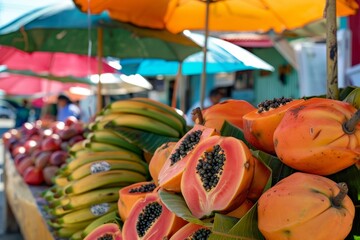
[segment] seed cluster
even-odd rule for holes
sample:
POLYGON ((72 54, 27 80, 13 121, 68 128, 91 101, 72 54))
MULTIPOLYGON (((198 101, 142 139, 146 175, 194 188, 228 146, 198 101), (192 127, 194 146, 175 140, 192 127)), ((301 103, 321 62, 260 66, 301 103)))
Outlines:
POLYGON ((150 184, 144 184, 139 187, 130 189, 129 192, 130 193, 143 193, 152 192, 156 187, 157 186, 153 183, 148 183, 150 184))
POLYGON ((292 101, 292 98, 288 98, 282 97, 280 98, 275 98, 271 100, 266 100, 258 104, 258 113, 260 113, 264 111, 269 111, 270 109, 277 108, 280 106, 287 104, 287 103, 292 101))
POLYGON ((188 134, 175 151, 170 157, 171 164, 169 165, 171 166, 180 160, 187 155, 189 151, 190 151, 199 143, 202 132, 201 130, 197 130, 193 132, 188 134))
POLYGON ((219 177, 222 173, 225 160, 226 160, 224 152, 220 145, 215 145, 212 151, 206 152, 204 154, 203 158, 199 159, 199 161, 196 167, 196 173, 200 175, 201 180, 206 191, 209 191, 217 185, 219 181, 219 177))
POLYGON ((139 215, 138 220, 136 224, 136 227, 137 233, 139 237, 143 237, 146 233, 149 228, 150 228, 157 218, 159 218, 162 212, 162 205, 157 202, 153 202, 144 207, 142 211, 139 215))
POLYGON ((209 237, 211 233, 210 229, 202 228, 198 230, 191 235, 187 240, 207 240, 209 237))
POLYGON ((113 240, 114 239, 112 235, 110 234, 106 234, 102 236, 97 238, 99 240, 113 240))

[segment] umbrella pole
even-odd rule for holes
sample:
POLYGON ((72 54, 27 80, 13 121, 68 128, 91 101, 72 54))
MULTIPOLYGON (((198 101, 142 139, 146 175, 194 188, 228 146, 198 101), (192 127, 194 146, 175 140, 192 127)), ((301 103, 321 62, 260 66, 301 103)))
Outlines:
POLYGON ((178 107, 177 106, 177 93, 180 79, 182 76, 182 62, 180 62, 179 65, 178 71, 176 76, 173 88, 172 100, 171 105, 174 108, 178 107))
POLYGON ((327 39, 326 43, 327 53, 327 93, 326 97, 330 99, 339 99, 338 78, 338 71, 337 40, 337 33, 336 10, 336 0, 327 0, 325 8, 326 28, 326 33, 327 39))
POLYGON ((103 49, 103 29, 99 27, 97 30, 98 45, 97 46, 97 59, 98 63, 97 68, 99 77, 97 87, 97 113, 101 113, 99 112, 101 111, 103 106, 102 91, 102 87, 101 76, 103 71, 102 67, 103 49))
POLYGON ((201 77, 200 96, 200 108, 203 109, 204 107, 205 92, 206 82, 206 71, 207 53, 207 47, 209 31, 209 14, 210 0, 206 0, 206 4, 205 31, 205 39, 203 49, 203 65, 201 77))

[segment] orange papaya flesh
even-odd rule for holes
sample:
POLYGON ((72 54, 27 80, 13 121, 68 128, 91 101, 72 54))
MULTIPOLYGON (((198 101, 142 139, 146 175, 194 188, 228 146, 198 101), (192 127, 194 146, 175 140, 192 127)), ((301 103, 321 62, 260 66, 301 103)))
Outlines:
POLYGON ((166 160, 169 156, 172 150, 176 144, 176 142, 167 142, 169 143, 165 143, 159 147, 157 149, 154 153, 154 154, 149 164, 149 171, 152 178, 155 184, 158 186, 158 178, 160 171, 166 160))
POLYGON ((156 189, 156 185, 152 182, 137 182, 139 183, 132 184, 123 188, 119 190, 118 209, 120 217, 124 221, 127 219, 132 208, 138 199, 141 199, 145 197, 147 193, 152 192, 156 189))
POLYGON ((181 191, 189 209, 195 217, 200 218, 211 216, 215 212, 225 213, 232 210, 244 201, 253 178, 254 170, 254 161, 250 151, 243 141, 231 137, 211 136, 199 144, 192 154, 188 164, 182 176, 181 185, 181 191))
MULTIPOLYGON (((274 102, 279 101, 284 103, 275 108, 267 108, 261 107, 259 111, 259 109, 254 110, 248 113, 243 116, 243 131, 245 139, 253 146, 258 149, 266 152, 271 154, 275 154, 275 150, 273 140, 273 136, 274 132, 284 115, 287 110, 302 103, 306 101, 302 99, 297 99, 293 100, 285 99, 284 102, 281 98, 272 100, 274 102)), ((269 106, 273 106, 270 103, 269 106)))
POLYGON ((271 240, 306 239, 318 240, 325 239, 344 240, 349 233, 352 227, 355 211, 354 205, 350 198, 346 195, 346 187, 342 184, 338 184, 327 178, 319 175, 297 172, 283 179, 274 186, 266 191, 260 198, 258 202, 258 225, 259 229, 266 239, 271 240))
POLYGON ((158 195, 158 191, 153 193, 149 193, 142 199, 140 199, 136 202, 123 226, 122 233, 123 239, 128 239, 135 240, 140 239, 144 240, 159 239, 168 239, 178 230, 188 222, 178 217, 172 212, 166 208, 166 207, 161 201, 158 195))
MULTIPOLYGON (((253 105, 246 101, 242 100, 229 99, 202 110, 202 114, 204 123, 203 124, 204 126, 216 129, 219 133, 225 121, 225 120, 242 129, 243 129, 243 122, 242 117, 249 112, 257 109, 253 105)), ((196 118, 195 123, 200 123, 198 118, 196 118)))
POLYGON ((322 175, 329 175, 340 171, 358 162, 360 158, 360 124, 356 124, 354 131, 350 134, 344 131, 343 124, 355 114, 356 110, 352 105, 345 102, 329 99, 309 99, 306 103, 291 109, 285 114, 283 119, 274 133, 274 142, 276 153, 280 160, 285 164, 293 168, 304 172, 322 175))
POLYGON ((208 239, 211 233, 211 229, 197 224, 191 223, 187 223, 187 224, 178 230, 170 239, 171 240, 175 240, 194 239, 208 239))
POLYGON ((122 234, 120 229, 118 225, 114 223, 107 223, 99 226, 89 233, 84 239, 85 240, 92 240, 105 239, 122 240, 122 234))
POLYGON ((169 191, 179 192, 181 191, 180 187, 181 179, 182 174, 187 164, 189 158, 193 150, 197 147, 200 142, 209 137, 216 134, 215 129, 205 127, 201 125, 195 125, 192 129, 185 134, 177 143, 174 147, 168 158, 166 159, 164 164, 159 173, 158 182, 160 187, 169 191))
POLYGON ((270 177, 271 173, 270 169, 263 163, 259 160, 253 156, 254 160, 254 167, 255 165, 254 171, 254 175, 251 184, 249 188, 249 191, 246 197, 252 201, 256 202, 263 192, 264 189, 270 177))

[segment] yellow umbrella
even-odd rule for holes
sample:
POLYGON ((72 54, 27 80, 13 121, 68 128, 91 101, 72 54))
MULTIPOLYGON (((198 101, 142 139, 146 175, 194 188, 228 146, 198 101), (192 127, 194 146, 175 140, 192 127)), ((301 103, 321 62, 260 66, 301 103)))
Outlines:
MULTIPOLYGON (((211 3, 209 7, 209 21, 208 26, 210 31, 257 31, 266 32, 270 30, 278 32, 295 29, 317 20, 323 19, 323 12, 326 4, 326 0, 209 0, 211 3)), ((167 29, 173 33, 177 33, 186 29, 193 30, 204 30, 206 18, 206 0, 135 0, 122 0, 120 4, 117 0, 73 0, 83 11, 88 11, 88 3, 90 3, 90 9, 91 13, 98 13, 105 10, 109 11, 111 18, 132 23, 139 26, 162 29, 167 29)), ((355 13, 358 6, 355 0, 337 0, 337 16, 347 16, 355 13)))
MULTIPOLYGON (((205 30, 205 41, 203 49, 204 53, 204 63, 206 62, 207 41, 208 31, 248 31, 267 32, 271 30, 280 33, 285 30, 292 30, 303 26, 310 23, 324 18, 324 10, 331 12, 333 9, 330 19, 327 32, 335 35, 334 27, 335 11, 337 16, 347 16, 355 13, 358 8, 357 0, 245 0, 135 0, 122 0, 120 4, 115 0, 73 0, 82 11, 89 11, 92 13, 99 13, 105 10, 109 11, 111 18, 132 23, 139 26, 162 29, 166 29, 171 32, 178 33, 184 30, 205 30), (325 7, 331 5, 331 8, 325 7)), ((337 84, 337 68, 333 68, 336 61, 336 57, 329 60, 328 69, 328 84, 329 88, 334 88, 331 91, 332 98, 337 98, 338 93, 337 84)), ((203 65, 203 72, 201 77, 200 100, 201 106, 203 105, 206 76, 206 64, 203 65)), ((335 47, 333 43, 336 43, 336 36, 331 36, 328 34, 332 46, 328 45, 328 51, 335 47)))

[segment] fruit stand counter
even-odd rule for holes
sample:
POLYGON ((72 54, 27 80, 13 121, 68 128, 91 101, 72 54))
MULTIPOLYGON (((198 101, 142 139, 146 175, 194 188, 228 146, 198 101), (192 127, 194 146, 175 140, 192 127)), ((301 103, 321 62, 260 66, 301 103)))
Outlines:
MULTIPOLYGON (((54 239, 49 229, 45 219, 45 213, 41 210, 43 205, 45 204, 44 200, 40 197, 40 193, 47 187, 40 187, 38 186, 34 187, 27 185, 17 171, 13 162, 9 154, 5 152, 5 191, 7 200, 6 201, 11 211, 7 211, 13 213, 20 228, 22 234, 26 240, 50 240, 54 239)), ((15 224, 11 220, 11 214, 8 214, 8 226, 15 224)))

